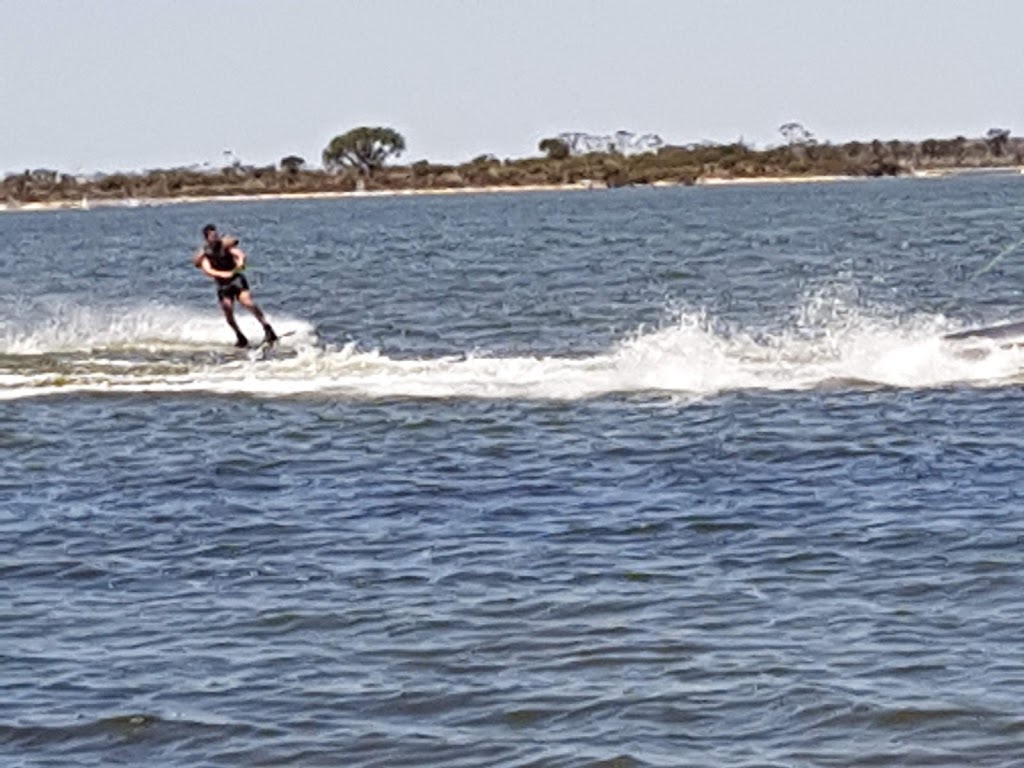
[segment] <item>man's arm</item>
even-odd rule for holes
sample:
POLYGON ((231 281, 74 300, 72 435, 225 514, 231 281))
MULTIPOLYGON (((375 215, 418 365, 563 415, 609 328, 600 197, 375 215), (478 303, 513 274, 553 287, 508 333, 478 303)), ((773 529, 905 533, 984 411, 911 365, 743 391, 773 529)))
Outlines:
POLYGON ((246 256, 242 250, 236 246, 235 246, 228 249, 228 253, 233 257, 235 264, 235 273, 244 271, 246 256))
POLYGON ((208 259, 201 251, 193 261, 193 262, 204 274, 212 278, 229 279, 233 277, 235 273, 234 271, 227 271, 217 270, 212 267, 208 259))

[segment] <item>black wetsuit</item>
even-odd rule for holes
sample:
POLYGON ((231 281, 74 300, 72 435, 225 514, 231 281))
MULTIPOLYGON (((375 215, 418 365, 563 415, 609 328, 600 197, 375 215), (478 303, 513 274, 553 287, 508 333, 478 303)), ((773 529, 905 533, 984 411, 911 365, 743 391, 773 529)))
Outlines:
MULTIPOLYGON (((229 248, 225 248, 222 241, 218 239, 215 243, 205 245, 204 254, 209 261, 212 268, 219 271, 231 272, 237 267, 229 248)), ((240 293, 250 289, 244 274, 238 273, 229 278, 216 277, 218 299, 237 299, 240 293)))

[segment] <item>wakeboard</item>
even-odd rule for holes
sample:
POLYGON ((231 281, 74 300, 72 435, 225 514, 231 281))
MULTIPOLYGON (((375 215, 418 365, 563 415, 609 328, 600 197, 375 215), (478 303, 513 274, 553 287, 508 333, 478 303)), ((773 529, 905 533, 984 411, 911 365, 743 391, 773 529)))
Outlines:
POLYGON ((278 334, 276 339, 272 341, 263 340, 255 347, 250 348, 246 350, 250 361, 255 362, 269 359, 272 355, 278 343, 282 339, 293 335, 297 332, 293 330, 283 332, 278 334))

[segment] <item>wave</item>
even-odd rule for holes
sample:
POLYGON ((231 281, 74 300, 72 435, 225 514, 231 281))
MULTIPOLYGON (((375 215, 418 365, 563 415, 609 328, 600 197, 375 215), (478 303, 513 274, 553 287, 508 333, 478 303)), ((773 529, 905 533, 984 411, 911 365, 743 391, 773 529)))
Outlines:
MULTIPOLYGON (((720 330, 703 314, 682 312, 662 328, 638 331, 603 353, 589 356, 503 357, 473 353, 426 359, 395 359, 378 350, 361 350, 355 345, 320 345, 314 325, 297 317, 274 318, 279 331, 291 333, 269 359, 255 360, 229 349, 223 319, 211 313, 150 306, 117 313, 76 309, 66 311, 27 331, 5 330, 0 348, 0 400, 79 392, 222 393, 268 397, 319 396, 355 399, 397 398, 469 398, 575 400, 614 395, 680 396, 698 399, 736 390, 797 390, 851 388, 931 388, 950 385, 995 386, 1015 381, 1024 368, 1024 350, 980 341, 954 345, 941 339, 942 334, 955 329, 943 315, 923 315, 907 320, 877 318, 850 310, 822 314, 819 307, 799 309, 794 327, 777 332, 720 330)), ((243 329, 258 334, 254 320, 243 317, 243 329)))
MULTIPOLYGON (((109 349, 187 349, 220 347, 234 337, 217 311, 186 310, 159 304, 152 304, 120 310, 60 305, 44 316, 20 321, 0 322, 0 355, 13 356, 47 355, 109 349)), ((307 343, 316 339, 312 324, 290 317, 285 317, 275 323, 280 329, 298 335, 307 343)), ((253 318, 242 310, 237 313, 238 321, 244 332, 256 338, 262 337, 262 330, 253 318)))

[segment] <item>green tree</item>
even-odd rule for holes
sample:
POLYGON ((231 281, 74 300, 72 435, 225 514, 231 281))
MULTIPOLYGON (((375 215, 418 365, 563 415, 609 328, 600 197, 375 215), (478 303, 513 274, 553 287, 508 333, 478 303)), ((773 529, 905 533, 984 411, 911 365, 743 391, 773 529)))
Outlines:
POLYGON ((555 160, 561 160, 567 158, 570 153, 569 145, 563 140, 559 138, 545 138, 539 142, 538 148, 547 155, 548 159, 555 160))
POLYGON ((281 159, 279 163, 281 170, 293 175, 297 174, 305 165, 305 159, 295 155, 290 155, 281 159))
POLYGON ((787 143, 792 157, 799 161, 813 160, 813 149, 817 143, 814 135, 799 122, 789 122, 781 125, 779 131, 787 143))
POLYGON ((940 142, 935 139, 927 139, 920 143, 920 150, 922 155, 929 160, 933 160, 941 156, 942 152, 942 148, 940 142))
POLYGON ((986 140, 992 154, 996 157, 1001 157, 1005 154, 1007 146, 1009 142, 1010 132, 1008 129, 990 128, 986 135, 986 140))
POLYGON ((952 140, 953 144, 956 161, 958 165, 963 162, 967 151, 967 140, 963 135, 959 135, 952 140))
POLYGON ((428 160, 420 160, 412 163, 411 170, 414 178, 423 178, 429 175, 431 166, 428 160))
POLYGON ((393 129, 384 127, 369 127, 363 126, 334 137, 324 150, 322 156, 324 166, 330 170, 336 170, 343 167, 351 167, 366 175, 380 168, 389 157, 400 155, 406 148, 404 137, 393 129))
POLYGON ((816 141, 812 133, 808 130, 800 122, 790 122, 782 124, 779 128, 779 131, 782 135, 785 141, 791 146, 799 146, 814 145, 816 141))

